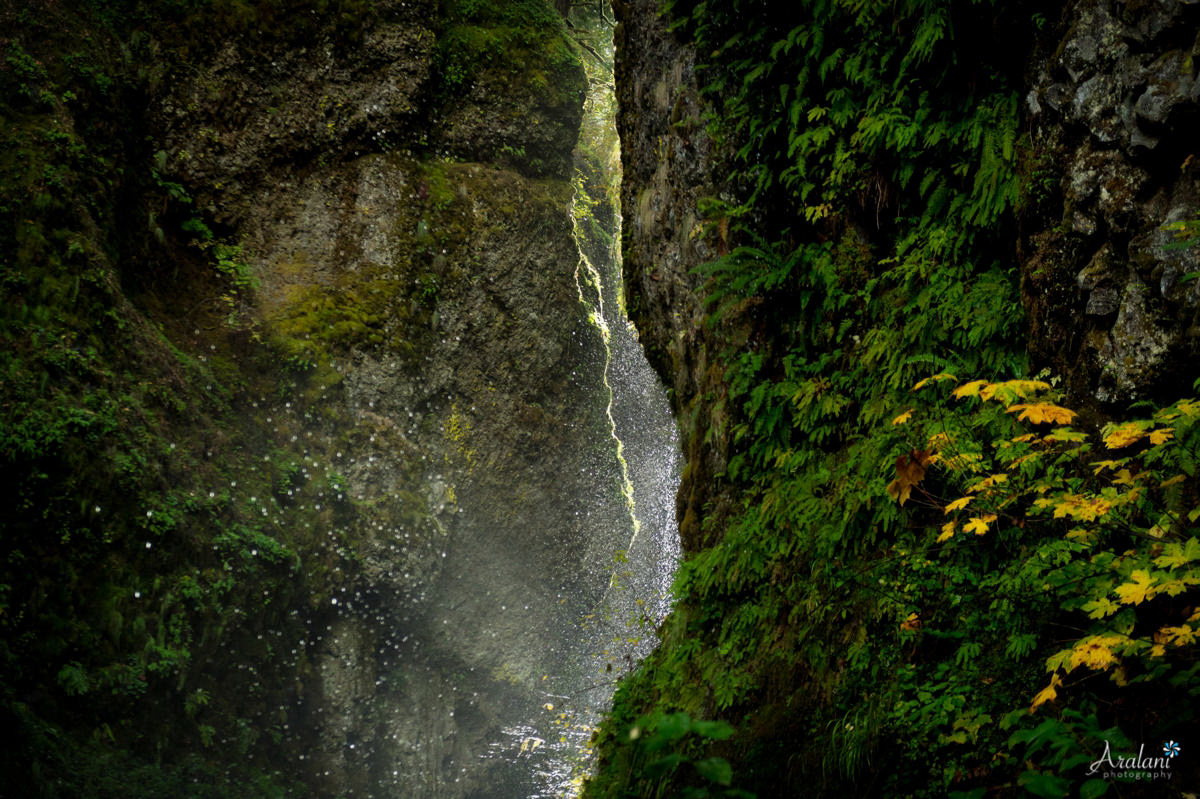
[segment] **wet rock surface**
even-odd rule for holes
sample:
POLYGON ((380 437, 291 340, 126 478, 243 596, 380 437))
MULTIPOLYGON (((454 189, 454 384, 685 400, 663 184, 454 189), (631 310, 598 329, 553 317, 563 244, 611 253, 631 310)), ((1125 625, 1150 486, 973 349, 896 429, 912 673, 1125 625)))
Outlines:
MULTIPOLYGON (((723 437, 706 435, 711 426, 720 423, 719 399, 726 391, 718 370, 708 359, 701 290, 704 280, 691 270, 719 254, 720 236, 704 230, 699 200, 714 194, 712 144, 702 118, 703 110, 695 75, 695 53, 675 40, 657 13, 657 5, 649 0, 616 1, 618 58, 616 83, 620 105, 618 127, 622 140, 622 185, 624 276, 630 316, 640 331, 648 358, 668 387, 680 428, 686 464, 676 508, 684 550, 695 551, 703 543, 700 522, 704 505, 712 499, 713 476, 724 471, 729 452, 723 437)), ((716 497, 718 507, 728 507, 728 497, 716 497)))
POLYGON ((265 43, 258 35, 227 42, 212 58, 175 64, 173 74, 162 77, 162 97, 152 101, 154 136, 168 154, 170 175, 202 190, 205 206, 220 222, 239 222, 258 185, 273 183, 289 170, 303 176, 308 168, 371 152, 399 150, 450 155, 460 161, 507 161, 520 172, 535 176, 568 177, 586 83, 566 44, 553 48, 547 64, 530 55, 521 63, 538 74, 518 77, 513 68, 480 68, 469 86, 447 89, 438 66, 438 37, 452 23, 432 0, 393 0, 375 4, 376 22, 351 43, 329 35, 312 41, 265 43))
POLYGON ((607 411, 606 344, 580 295, 569 169, 580 122, 584 80, 578 65, 538 79, 483 71, 456 96, 437 93, 437 3, 385 3, 378 22, 348 48, 329 41, 258 50, 241 40, 222 47, 211 60, 182 68, 152 112, 155 131, 165 143, 163 177, 186 185, 239 246, 256 284, 253 304, 244 310, 254 337, 297 375, 295 398, 311 453, 336 466, 347 502, 328 562, 335 590, 326 607, 310 611, 300 703, 289 712, 300 773, 319 795, 394 797, 517 797, 541 791, 529 762, 530 740, 512 740, 514 722, 538 718, 549 692, 580 684, 580 662, 565 643, 581 637, 580 620, 596 608, 608 589, 616 555, 628 544, 632 524, 607 411))
POLYGON ((258 276, 266 336, 329 335, 315 325, 296 327, 325 297, 344 310, 351 295, 372 297, 371 317, 331 349, 329 405, 337 422, 358 424, 353 463, 345 472, 350 495, 375 510, 357 538, 362 622, 340 618, 334 650, 317 661, 323 754, 331 786, 349 784, 373 764, 391 762, 396 775, 371 785, 432 796, 472 795, 499 780, 509 788, 479 795, 516 796, 503 759, 480 771, 483 742, 501 737, 500 720, 517 705, 539 706, 541 677, 566 668, 557 647, 604 589, 613 553, 625 542, 612 516, 624 512, 610 437, 603 426, 602 341, 586 320, 573 280, 578 254, 569 224, 569 187, 478 164, 421 162, 376 154, 316 173, 301 187, 283 186, 260 197, 245 229, 258 276), (433 199, 421 196, 430 179, 439 184, 433 199), (400 677, 382 685, 376 681, 390 670, 400 677))
POLYGON ((1173 396, 1191 387, 1180 382, 1200 350, 1195 333, 1200 312, 1200 283, 1182 278, 1200 267, 1194 247, 1179 247, 1180 237, 1170 226, 1195 221, 1200 201, 1200 175, 1191 153, 1192 132, 1200 119, 1200 77, 1192 64, 1200 49, 1200 5, 1188 2, 1120 3, 1093 0, 1072 4, 1064 13, 1064 33, 1038 67, 1027 101, 1039 163, 1065 163, 1060 185, 1061 215, 1048 229, 1028 232, 1023 238, 1023 286, 1032 326, 1031 351, 1039 362, 1066 376, 1072 393, 1106 404, 1151 396, 1173 396))

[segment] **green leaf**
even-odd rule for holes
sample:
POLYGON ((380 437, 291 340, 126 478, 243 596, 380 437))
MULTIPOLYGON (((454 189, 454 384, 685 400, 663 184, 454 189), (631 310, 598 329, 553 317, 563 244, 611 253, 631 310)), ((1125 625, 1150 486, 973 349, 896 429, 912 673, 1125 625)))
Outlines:
POLYGON ((1082 606, 1082 610, 1088 612, 1089 618, 1096 619, 1100 619, 1115 613, 1120 609, 1118 605, 1112 602, 1107 596, 1090 601, 1082 606))
POLYGON ((1018 779, 1018 784, 1025 788, 1028 792, 1046 799, 1060 799, 1069 793, 1070 783, 1067 779, 1054 775, 1026 770, 1018 779))
POLYGON ((1106 780, 1098 778, 1094 778, 1084 783, 1080 788, 1080 795, 1081 799, 1094 799, 1107 793, 1110 783, 1106 780))
POLYGON ((657 726, 655 736, 669 740, 677 740, 683 737, 690 731, 692 723, 689 715, 683 711, 663 717, 657 726))
POLYGON ((723 721, 712 721, 698 720, 693 722, 691 731, 705 738, 713 740, 725 740, 731 737, 735 731, 731 725, 723 721))
POLYGON ((730 786, 732 779, 732 766, 725 758, 713 757, 696 762, 695 766, 698 773, 704 778, 710 781, 723 786, 730 786))
POLYGON ((1200 540, 1192 536, 1184 546, 1174 542, 1165 545, 1163 555, 1155 559, 1155 564, 1161 568, 1175 568, 1200 558, 1200 540))
POLYGON ((678 765, 684 761, 683 755, 676 753, 671 753, 645 766, 644 774, 648 779, 655 780, 659 779, 674 770, 678 765))
POLYGON ((86 672, 78 662, 71 662, 61 668, 57 676, 58 682, 68 696, 78 696, 90 692, 90 683, 86 672))

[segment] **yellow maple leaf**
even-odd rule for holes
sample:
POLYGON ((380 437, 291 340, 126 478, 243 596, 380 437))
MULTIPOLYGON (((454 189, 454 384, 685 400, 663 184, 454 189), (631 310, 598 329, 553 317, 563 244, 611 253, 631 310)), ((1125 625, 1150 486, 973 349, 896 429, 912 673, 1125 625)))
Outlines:
POLYGON ((928 445, 932 450, 939 451, 945 446, 953 444, 953 440, 949 434, 943 431, 936 433, 929 438, 928 445))
POLYGON ((1126 447, 1136 442, 1145 436, 1143 423, 1135 421, 1111 427, 1104 436, 1105 446, 1110 449, 1116 449, 1126 447))
POLYGON ((941 533, 936 540, 936 543, 941 543, 952 538, 955 532, 956 522, 952 520, 942 525, 941 533))
POLYGON ((1114 476, 1112 481, 1114 485, 1133 485, 1137 479, 1144 479, 1144 472, 1136 476, 1131 474, 1130 470, 1126 468, 1121 468, 1114 476))
POLYGON ((1082 495, 1063 493, 1050 498, 1041 498, 1035 501, 1035 506, 1042 507, 1049 505, 1054 507, 1053 514, 1054 518, 1068 517, 1083 521, 1092 521, 1108 513, 1113 507, 1112 501, 1098 497, 1089 497, 1082 495))
POLYGON ((1160 422, 1168 422, 1179 418, 1182 414, 1177 408, 1170 407, 1157 410, 1154 415, 1154 419, 1160 422))
POLYGON ((1160 488, 1166 488, 1184 481, 1187 475, 1179 474, 1160 483, 1160 488))
POLYGON ((1189 586, 1195 585, 1200 581, 1193 577, 1183 576, 1184 577, 1170 579, 1156 586, 1156 590, 1160 592, 1165 593, 1169 596, 1176 596, 1186 591, 1189 586))
POLYGON ((1178 410, 1190 418, 1195 418, 1200 415, 1200 400, 1188 400, 1177 403, 1178 410))
POLYGON ((958 399, 961 399, 972 396, 977 396, 984 387, 991 385, 985 380, 975 380, 958 387, 952 392, 952 396, 958 399))
POLYGON ((1053 423, 1063 425, 1069 424, 1077 414, 1075 411, 1048 403, 1021 403, 1008 406, 1005 410, 1010 413, 1019 412, 1018 420, 1028 420, 1031 424, 1053 423))
POLYGON ((955 500, 947 504, 944 510, 946 514, 965 508, 974 497, 970 496, 966 496, 955 500))
POLYGON ((909 420, 913 413, 913 409, 909 409, 897 416, 891 421, 892 425, 900 425, 904 424, 909 420))
POLYGON ((1022 380, 1018 379, 987 385, 980 389, 980 396, 985 400, 997 399, 1004 402, 1011 402, 1017 399, 1023 399, 1038 391, 1049 389, 1049 384, 1041 381, 1031 380, 1022 380))
POLYGON ((1194 643, 1196 639, 1196 632, 1187 624, 1176 627, 1165 626, 1160 630, 1167 637, 1168 641, 1176 646, 1184 646, 1194 643))
POLYGON ((982 456, 980 453, 968 452, 961 452, 946 458, 945 462, 948 467, 954 471, 961 471, 965 470, 974 473, 980 473, 982 469, 979 464, 982 460, 982 456))
POLYGON ((1158 592, 1154 585, 1154 581, 1147 570, 1136 570, 1130 575, 1132 582, 1119 585, 1115 590, 1120 604, 1132 604, 1137 605, 1153 597, 1158 592))
POLYGON ((1149 433, 1149 439, 1152 445, 1158 446, 1164 443, 1173 437, 1174 431, 1169 428, 1160 428, 1149 433))
POLYGON ((1010 469, 1014 469, 1022 464, 1031 460, 1037 459, 1042 457, 1042 454, 1037 452, 1032 452, 1012 460, 1007 464, 1010 469))
POLYGON ((1050 684, 1035 696, 1030 707, 1030 713, 1032 713, 1040 706, 1048 701, 1056 700, 1057 694, 1057 688, 1062 686, 1062 682, 1061 678, 1057 672, 1052 675, 1050 684))
POLYGON ((931 382, 940 382, 946 380, 954 380, 958 379, 954 375, 944 372, 933 376, 923 379, 913 386, 912 391, 918 391, 931 382))
POLYGON ((921 623, 918 613, 912 612, 907 617, 904 622, 901 622, 900 629, 906 631, 915 631, 920 627, 921 623))
POLYGON ((1085 442, 1087 438, 1087 434, 1081 431, 1074 430, 1068 427, 1060 427, 1055 429, 1043 439, 1047 442, 1058 443, 1080 443, 1085 442))
POLYGON ((1106 469, 1115 469, 1125 463, 1127 459, 1122 459, 1120 460, 1104 460, 1092 462, 1095 468, 1092 474, 1097 475, 1102 471, 1106 469))
POLYGON ((993 487, 1001 483, 1007 482, 1008 478, 1008 473, 996 473, 978 482, 967 490, 972 493, 977 493, 993 487))
POLYGON ((1117 661, 1116 654, 1111 650, 1113 646, 1124 640, 1124 636, 1116 635, 1098 635, 1088 637, 1076 643, 1072 650, 1068 665, 1068 671, 1082 665, 1097 671, 1104 670, 1117 661))
POLYGON ((964 532, 972 532, 978 535, 983 535, 988 531, 989 525, 996 520, 997 516, 994 514, 987 514, 981 517, 972 517, 964 527, 964 532))

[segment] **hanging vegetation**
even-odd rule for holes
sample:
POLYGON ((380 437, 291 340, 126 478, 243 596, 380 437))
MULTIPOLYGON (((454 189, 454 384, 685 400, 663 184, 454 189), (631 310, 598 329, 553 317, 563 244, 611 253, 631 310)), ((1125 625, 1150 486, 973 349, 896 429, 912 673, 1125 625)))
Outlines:
POLYGON ((665 644, 619 690, 612 719, 599 735, 603 761, 590 796, 1005 795, 1021 789, 1043 796, 1101 795, 1120 783, 1087 768, 1106 752, 1154 751, 1194 729, 1197 525, 1195 401, 1138 409, 1119 421, 1077 416, 1048 374, 1029 375, 1016 248, 1018 222, 1034 213, 1046 180, 1036 144, 1022 131, 1020 101, 1028 57, 1056 8, 1036 3, 814 0, 789 5, 675 0, 665 10, 675 34, 694 48, 724 189, 702 204, 719 257, 703 265, 709 332, 719 342, 724 426, 693 433, 729 441, 732 455, 719 484, 740 502, 730 514, 710 507, 703 547, 684 562, 674 583, 679 603, 665 627, 665 644), (687 735, 649 751, 644 732, 670 711, 729 721, 738 733, 718 741, 687 735), (685 765, 716 755, 732 763, 730 779, 711 781, 685 765))

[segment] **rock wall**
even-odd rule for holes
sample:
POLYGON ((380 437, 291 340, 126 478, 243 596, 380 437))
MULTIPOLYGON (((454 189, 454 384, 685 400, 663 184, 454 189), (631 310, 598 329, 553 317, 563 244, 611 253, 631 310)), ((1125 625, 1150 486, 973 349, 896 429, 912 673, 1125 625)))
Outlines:
MULTIPOLYGON (((1198 183, 1188 135, 1200 115, 1200 82, 1191 63, 1197 52, 1197 4, 1182 2, 1139 4, 1080 2, 1066 8, 1029 66, 1031 86, 1025 99, 1033 144, 1028 164, 1030 200, 1023 219, 1020 254, 1024 301, 1029 315, 1029 346, 1036 363, 1065 378, 1074 398, 1106 404, 1153 396, 1174 397, 1190 389, 1196 355, 1200 282, 1189 276, 1197 270, 1196 249, 1177 246, 1195 233, 1198 183)), ((687 464, 678 503, 685 547, 695 550, 706 542, 699 529, 702 508, 727 457, 728 442, 706 432, 723 427, 723 391, 706 332, 697 266, 725 251, 724 232, 701 227, 698 201, 736 190, 720 184, 720 155, 706 133, 694 70, 696 54, 670 36, 653 3, 617 2, 619 127, 622 138, 625 270, 631 317, 636 320, 649 356, 670 387, 684 433, 687 464)))
POLYGON ((316 731, 312 758, 324 792, 398 796, 514 796, 535 790, 514 749, 484 761, 490 745, 508 741, 502 725, 539 706, 547 674, 557 683, 569 665, 561 645, 604 590, 614 553, 622 546, 620 475, 604 420, 603 343, 579 299, 568 166, 582 104, 582 73, 563 70, 539 93, 526 81, 483 74, 466 95, 439 108, 429 97, 438 11, 434 3, 399 4, 348 53, 326 46, 263 54, 230 44, 176 85, 154 117, 167 147, 168 176, 194 188, 241 242, 258 283, 250 324, 305 374, 298 402, 321 419, 302 426, 321 456, 344 466, 346 491, 363 511, 348 541, 344 599, 325 634, 312 642, 313 676, 298 728, 316 731), (519 155, 511 168, 491 164, 502 146, 519 155))
POLYGON ((1200 8, 1194 3, 1175 2, 1124 4, 1099 1, 1070 4, 1062 16, 1063 33, 1032 67, 1033 84, 1025 100, 1034 139, 1034 191, 1044 191, 1045 229, 1036 224, 1023 238, 1022 267, 1025 301, 1030 314, 1030 349, 1039 362, 1068 377, 1073 393, 1106 404, 1153 396, 1164 398, 1188 392, 1198 345, 1200 282, 1186 276, 1200 268, 1195 248, 1172 247, 1181 237, 1170 226, 1194 221, 1200 201, 1197 166, 1192 155, 1191 132, 1200 119, 1200 83, 1192 62, 1200 51, 1200 8))
MULTIPOLYGON (((617 51, 616 82, 619 110, 617 124, 622 143, 622 240, 625 288, 629 315, 637 327, 648 358, 661 375, 668 390, 680 428, 685 466, 676 508, 684 549, 694 551, 705 543, 701 525, 705 504, 713 498, 713 477, 724 471, 729 443, 706 432, 721 421, 723 388, 719 366, 711 360, 700 289, 704 280, 691 270, 720 253, 720 233, 703 229, 698 201, 717 192, 713 145, 706 131, 695 75, 695 54, 669 35, 656 3, 645 0, 615 2, 617 51)), ((724 507, 729 500, 720 498, 717 505, 724 507)))
MULTIPOLYGON (((680 757, 727 756, 737 786, 753 787, 759 795, 791 795, 798 790, 877 793, 911 763, 917 778, 902 790, 939 792, 930 753, 951 734, 915 737, 890 714, 889 686, 935 669, 936 656, 915 644, 841 697, 855 651, 883 651, 882 639, 896 630, 916 631, 925 617, 871 616, 877 564, 869 547, 845 549, 847 566, 867 578, 857 599, 849 576, 807 604, 799 591, 764 613, 785 615, 747 635, 747 674, 794 644, 787 637, 802 628, 795 656, 773 673, 767 665, 741 682, 729 675, 727 692, 745 701, 731 706, 710 685, 725 679, 720 656, 736 650, 740 615, 777 586, 816 586, 824 564, 789 555, 760 568, 752 588, 738 570, 754 561, 760 537, 791 553, 791 543, 841 534, 848 541, 880 535, 880 561, 907 555, 908 531, 850 523, 805 529, 783 506, 825 503, 835 515, 841 507, 822 488, 810 496, 802 483, 773 483, 769 465, 745 480, 748 510, 736 544, 723 539, 733 500, 719 478, 739 445, 731 436, 721 359, 730 352, 769 353, 806 334, 798 311, 785 328, 739 329, 737 316, 748 305, 769 303, 766 291, 745 300, 718 323, 708 317, 698 266, 728 252, 727 229, 701 224, 703 201, 716 198, 737 206, 739 187, 723 182, 725 148, 755 150, 745 141, 714 142, 706 130, 707 105, 697 85, 756 86, 765 98, 797 88, 790 81, 836 87, 842 64, 828 42, 828 61, 787 62, 798 32, 822 41, 806 20, 761 25, 742 51, 737 20, 705 29, 705 5, 680 3, 695 29, 720 32, 700 56, 674 37, 650 0, 617 2, 619 128, 622 140, 625 278, 629 307, 651 360, 671 388, 687 461, 677 502, 684 548, 698 574, 666 626, 666 644, 618 692, 617 707, 602 733, 601 766, 590 795, 613 796, 636 790, 679 790, 695 777, 684 767, 664 775, 651 764, 667 746, 654 736, 654 710, 728 719, 739 729, 729 742, 679 747, 680 757), (806 625, 826 612, 858 628, 823 634, 806 625), (697 79, 696 59, 712 59, 712 70, 697 79), (760 485, 772 486, 766 500, 753 494, 760 485), (721 58, 746 60, 724 71, 721 58), (777 77, 765 91, 759 73, 777 77)), ((1141 399, 1173 400, 1189 394, 1197 377, 1197 247, 1199 199, 1192 133, 1200 106, 1195 59, 1200 5, 1188 2, 1123 3, 1085 0, 1064 4, 1001 5, 970 17, 994 38, 1011 21, 1034 22, 1022 88, 1021 198, 1015 211, 988 228, 1008 238, 986 254, 1008 278, 1019 274, 1032 370, 1067 388, 1064 404, 1085 409, 1079 426, 1093 430, 1141 399)), ((855 164, 862 195, 880 247, 864 264, 837 263, 867 283, 853 302, 892 303, 878 262, 912 245, 887 241, 892 190, 933 201, 911 172, 909 187, 872 187, 869 167, 855 164)), ((784 447, 840 453, 891 411, 859 409, 838 421, 832 438, 783 433, 784 447)), ((801 207, 775 207, 777 227, 758 230, 764 238, 835 240, 835 226, 804 228, 801 207)), ((830 483, 857 479, 846 460, 828 459, 830 483)), ((779 168, 804 148, 796 134, 780 150, 779 168)), ((772 120, 750 113, 735 122, 771 130, 772 120)), ((972 78, 956 89, 975 99, 985 89, 972 78)), ((758 417, 742 427, 743 447, 755 439, 758 417)), ((846 64, 846 81, 867 82, 861 67, 846 64)), ((1029 684, 1043 679, 1044 658, 1034 657, 1029 684)), ((827 108, 813 107, 809 119, 817 129, 827 108)), ((851 359, 867 364, 863 350, 846 344, 851 359)), ((859 137, 857 108, 845 130, 859 137)), ((792 116, 790 135, 804 128, 803 116, 792 116)), ((775 133, 751 140, 770 149, 775 133)), ((905 310, 923 313, 927 304, 913 301, 905 310)), ((890 157, 882 146, 864 159, 890 157)), ((972 634, 952 621, 953 636, 972 634)), ((780 377, 757 374, 764 387, 780 377)), ((886 504, 883 477, 876 501, 886 504)), ((803 345, 819 350, 817 335, 803 345)))
MULTIPOLYGON (((66 87, 102 56, 63 50, 77 40, 111 56, 111 111, 139 135, 103 128, 115 148, 94 169, 113 197, 82 180, 68 190, 90 214, 82 241, 111 277, 94 309, 57 323, 72 336, 110 324, 109 362, 80 381, 107 392, 149 385, 175 409, 161 427, 162 463, 195 459, 189 480, 143 467, 156 481, 97 499, 95 507, 126 504, 130 527, 107 533, 113 584, 87 576, 80 603, 97 604, 90 591, 120 595, 119 611, 132 615, 143 596, 162 611, 137 629, 176 629, 181 648, 170 665, 128 632, 101 655, 74 641, 46 656, 52 678, 64 657, 80 657, 70 696, 89 693, 110 659, 151 659, 133 685, 153 699, 80 704, 78 728, 111 723, 114 744, 177 769, 200 748, 236 782, 249 765, 309 796, 504 797, 533 794, 535 771, 513 721, 538 718, 549 691, 565 692, 583 677, 562 646, 601 598, 632 526, 606 408, 605 342, 581 297, 570 177, 587 81, 558 16, 548 4, 381 2, 365 10, 350 1, 301 8, 264 34, 275 5, 212 3, 206 18, 129 4, 104 21, 68 4, 33 25, 26 10, 0 5, 0 18, 30 56, 28 73, 2 72, 53 110, 43 121, 34 105, 6 107, 21 123, 86 127, 82 105, 66 87), (145 542, 146 502, 178 488, 187 532, 145 542), (271 552, 286 591, 256 580, 256 557, 271 552), (171 741, 155 738, 159 726, 180 731, 171 741), (147 563, 144 549, 173 557, 147 563)), ((57 697, 30 710, 70 729, 61 686, 25 677, 4 690, 57 697)), ((125 457, 116 442, 79 436, 77 457, 125 457)), ((5 575, 13 568, 28 521, 6 520, 5 575)), ((6 408, 37 394, 33 383, 9 384, 6 408)), ((29 471, 6 443, 5 470, 29 471)), ((56 564, 66 539, 37 557, 56 564)), ((15 252, 19 235, 5 225, 3 242, 15 252)), ((23 582, 11 594, 19 605, 27 599, 23 582)), ((5 714, 27 712, 6 699, 5 714)))

